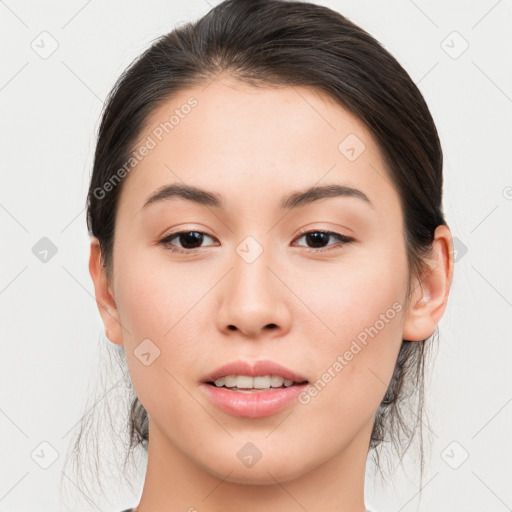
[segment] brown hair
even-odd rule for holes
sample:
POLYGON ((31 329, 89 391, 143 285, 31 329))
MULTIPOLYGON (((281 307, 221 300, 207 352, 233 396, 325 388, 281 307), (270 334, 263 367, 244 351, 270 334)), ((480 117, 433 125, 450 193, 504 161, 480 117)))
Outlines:
MULTIPOLYGON (((404 230, 410 275, 409 298, 414 277, 420 279, 426 269, 423 258, 430 253, 435 229, 445 221, 442 209, 442 151, 434 122, 420 91, 396 59, 373 37, 342 15, 326 7, 300 1, 272 0, 225 0, 196 22, 183 25, 158 39, 124 71, 107 98, 98 135, 94 164, 87 201, 87 223, 90 234, 98 238, 107 275, 112 275, 112 253, 117 205, 123 182, 101 197, 97 192, 123 166, 141 135, 147 118, 157 107, 188 87, 208 82, 222 73, 255 86, 311 86, 326 94, 352 113, 368 127, 383 155, 389 177, 399 194, 404 220, 404 230)), ((421 475, 424 463, 422 430, 425 361, 431 338, 414 342, 403 340, 390 384, 376 414, 369 450, 374 449, 389 440, 402 458, 417 430, 421 437, 421 475), (406 412, 415 395, 418 399, 412 426, 406 412)), ((132 400, 129 418, 129 451, 148 442, 148 415, 132 390, 132 400)))

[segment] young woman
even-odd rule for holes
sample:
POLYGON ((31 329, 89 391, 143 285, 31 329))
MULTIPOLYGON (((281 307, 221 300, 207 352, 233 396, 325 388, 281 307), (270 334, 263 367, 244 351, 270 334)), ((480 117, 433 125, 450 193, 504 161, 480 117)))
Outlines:
POLYGON ((442 211, 442 153, 436 128, 421 93, 402 67, 375 39, 334 10, 304 2, 227 0, 196 22, 179 27, 158 40, 123 73, 108 99, 100 127, 88 198, 88 225, 91 236, 90 271, 107 338, 124 352, 135 395, 130 414, 131 450, 140 445, 147 449, 147 472, 137 512, 184 511, 294 511, 365 512, 364 481, 367 457, 384 442, 394 442, 399 452, 420 425, 424 357, 445 309, 453 272, 452 239, 442 211), (419 415, 406 416, 405 402, 419 393, 419 415))

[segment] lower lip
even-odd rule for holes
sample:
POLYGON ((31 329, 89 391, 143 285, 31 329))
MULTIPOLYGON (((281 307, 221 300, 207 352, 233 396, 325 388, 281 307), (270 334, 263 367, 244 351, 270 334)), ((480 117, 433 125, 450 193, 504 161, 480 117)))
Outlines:
POLYGON ((223 387, 219 388, 213 385, 203 383, 201 387, 216 407, 229 414, 238 417, 255 418, 264 417, 273 415, 283 410, 291 404, 306 387, 308 383, 294 385, 282 388, 270 388, 269 390, 241 391, 233 391, 223 387))

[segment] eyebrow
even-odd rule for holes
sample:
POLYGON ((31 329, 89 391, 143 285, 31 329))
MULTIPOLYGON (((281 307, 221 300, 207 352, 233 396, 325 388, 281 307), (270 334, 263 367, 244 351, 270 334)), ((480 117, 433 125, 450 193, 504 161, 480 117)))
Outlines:
MULTIPOLYGON (((350 197, 357 198, 365 202, 373 208, 373 204, 364 192, 358 189, 349 186, 334 184, 321 186, 314 186, 302 191, 294 192, 289 195, 282 198, 280 205, 281 210, 289 210, 307 205, 323 199, 337 197, 350 197)), ((161 187, 151 194, 144 204, 141 210, 152 204, 162 201, 174 198, 179 198, 194 202, 200 205, 222 209, 224 208, 224 204, 220 195, 194 186, 179 184, 169 184, 161 187)))

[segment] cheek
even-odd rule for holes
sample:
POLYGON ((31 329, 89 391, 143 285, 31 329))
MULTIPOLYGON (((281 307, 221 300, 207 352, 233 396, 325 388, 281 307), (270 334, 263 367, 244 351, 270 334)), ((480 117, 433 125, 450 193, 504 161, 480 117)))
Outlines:
POLYGON ((331 265, 321 262, 303 269, 300 273, 300 279, 295 278, 294 290, 309 310, 307 317, 316 325, 320 338, 326 341, 325 345, 329 350, 333 347, 342 348, 346 342, 358 337, 364 342, 365 336, 373 338, 381 335, 384 339, 393 333, 393 336, 400 332, 408 275, 405 255, 384 246, 347 253, 346 257, 331 265))
POLYGON ((205 310, 207 301, 201 300, 213 285, 211 271, 207 277, 202 273, 203 278, 195 281, 191 279, 190 270, 186 270, 186 262, 182 265, 172 265, 163 257, 149 257, 150 250, 139 254, 133 253, 122 261, 116 262, 116 296, 121 324, 124 328, 123 333, 124 347, 129 370, 137 395, 148 411, 161 407, 161 397, 172 396, 165 408, 174 411, 186 411, 191 405, 186 394, 182 393, 178 383, 194 375, 194 364, 201 354, 201 347, 190 341, 201 339, 202 322, 208 320, 212 321, 205 310))
POLYGON ((381 248, 379 259, 370 251, 367 255, 361 254, 352 261, 347 257, 335 270, 326 268, 326 274, 305 273, 298 293, 307 298, 307 306, 317 314, 320 321, 308 314, 312 318, 308 338, 314 341, 314 349, 310 350, 311 365, 316 371, 316 396, 305 396, 304 401, 316 402, 318 410, 328 411, 328 415, 335 414, 340 421, 347 420, 347 425, 352 424, 355 417, 362 421, 371 418, 385 393, 392 375, 402 340, 402 326, 405 309, 404 300, 408 276, 405 254, 381 248), (313 337, 313 327, 318 334, 313 337))
POLYGON ((187 315, 194 315, 194 305, 199 302, 205 291, 207 281, 195 282, 191 277, 191 271, 186 262, 179 264, 171 264, 160 251, 165 249, 153 248, 131 253, 122 261, 117 262, 117 272, 116 294, 120 297, 119 312, 122 320, 131 334, 124 340, 134 344, 145 338, 152 338, 163 341, 174 336, 175 331, 180 331, 187 323, 187 315))

